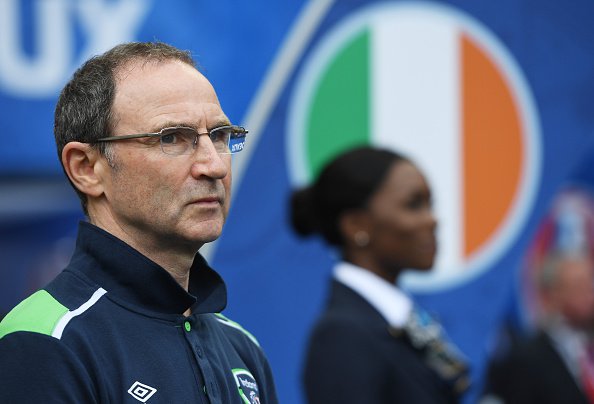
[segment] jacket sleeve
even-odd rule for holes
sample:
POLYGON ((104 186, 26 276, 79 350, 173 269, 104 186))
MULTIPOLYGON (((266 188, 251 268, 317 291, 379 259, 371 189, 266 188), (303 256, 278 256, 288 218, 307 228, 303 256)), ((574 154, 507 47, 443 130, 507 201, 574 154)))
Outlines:
POLYGON ((263 404, 278 404, 279 400, 277 394, 272 370, 269 362, 261 346, 254 340, 245 339, 242 335, 243 343, 244 341, 243 349, 250 353, 248 356, 244 357, 257 381, 260 388, 260 402, 263 404))
POLYGON ((86 370, 74 354, 57 339, 47 335, 30 332, 15 332, 0 338, 0 396, 0 403, 31 403, 35 402, 52 403, 98 403, 97 395, 91 379, 86 370))
POLYGON ((262 352, 260 362, 261 360, 262 365, 260 369, 260 373, 262 374, 262 379, 264 383, 263 389, 264 393, 262 396, 262 404, 278 404, 278 399, 277 395, 273 376, 271 368, 267 359, 262 352))

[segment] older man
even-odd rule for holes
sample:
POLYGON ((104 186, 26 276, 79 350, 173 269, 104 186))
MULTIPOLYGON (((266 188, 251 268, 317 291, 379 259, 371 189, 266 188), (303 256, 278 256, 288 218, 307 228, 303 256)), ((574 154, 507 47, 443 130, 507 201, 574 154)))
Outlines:
POLYGON ((538 290, 542 308, 540 329, 536 333, 512 346, 506 354, 494 360, 489 369, 485 394, 507 404, 553 404, 560 403, 585 404, 594 402, 594 358, 592 354, 592 334, 594 330, 594 269, 592 259, 588 252, 578 254, 559 251, 553 251, 546 256, 538 278, 538 290))
POLYGON ((229 208, 231 180, 231 154, 242 149, 247 130, 230 124, 210 83, 195 67, 191 55, 163 43, 127 43, 87 61, 63 89, 56 108, 54 133, 63 169, 81 199, 88 221, 80 224, 76 249, 69 265, 54 281, 19 304, 0 324, 0 402, 89 403, 111 402, 214 403, 277 403, 270 367, 257 341, 237 324, 218 314, 226 306, 226 289, 222 280, 197 252, 202 245, 220 236, 229 208))

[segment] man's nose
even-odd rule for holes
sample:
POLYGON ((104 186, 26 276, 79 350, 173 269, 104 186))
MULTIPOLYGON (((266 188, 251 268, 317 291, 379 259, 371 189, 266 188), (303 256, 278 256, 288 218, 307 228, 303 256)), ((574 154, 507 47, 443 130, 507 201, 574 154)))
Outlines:
POLYGON ((194 160, 192 167, 192 175, 196 178, 203 176, 216 179, 220 179, 225 177, 230 169, 230 164, 227 163, 231 156, 219 154, 209 136, 207 134, 198 136, 196 148, 191 158, 194 160))

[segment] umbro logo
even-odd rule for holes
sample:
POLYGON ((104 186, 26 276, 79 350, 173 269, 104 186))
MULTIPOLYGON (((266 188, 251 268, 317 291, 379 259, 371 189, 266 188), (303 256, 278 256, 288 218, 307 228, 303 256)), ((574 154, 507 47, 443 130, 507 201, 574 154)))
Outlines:
POLYGON ((129 388, 128 393, 137 400, 144 403, 146 402, 156 393, 157 389, 144 384, 137 381, 135 381, 133 385, 129 388))

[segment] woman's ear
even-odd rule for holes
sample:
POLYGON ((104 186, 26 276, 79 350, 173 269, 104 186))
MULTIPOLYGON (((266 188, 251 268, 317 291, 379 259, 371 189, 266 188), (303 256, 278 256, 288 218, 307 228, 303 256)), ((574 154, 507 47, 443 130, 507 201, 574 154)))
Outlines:
POLYGON ((371 235, 370 230, 371 232, 368 212, 361 210, 351 210, 353 211, 348 211, 342 214, 339 220, 339 228, 344 239, 347 245, 355 245, 359 247, 366 247, 369 243, 371 235))
POLYGON ((102 164, 99 151, 88 144, 79 142, 68 142, 65 146, 62 152, 62 163, 66 173, 71 181, 79 191, 89 196, 96 197, 100 196, 103 192, 103 183, 98 166, 102 164))

